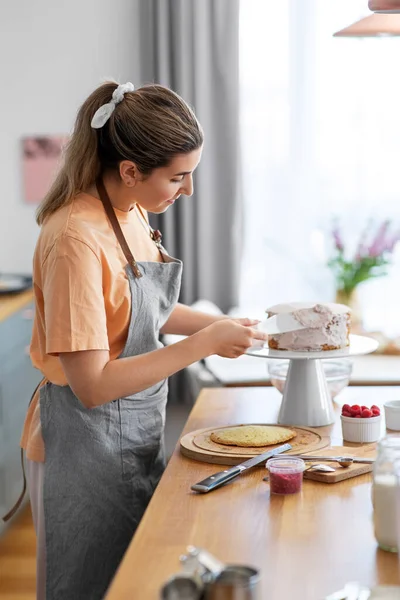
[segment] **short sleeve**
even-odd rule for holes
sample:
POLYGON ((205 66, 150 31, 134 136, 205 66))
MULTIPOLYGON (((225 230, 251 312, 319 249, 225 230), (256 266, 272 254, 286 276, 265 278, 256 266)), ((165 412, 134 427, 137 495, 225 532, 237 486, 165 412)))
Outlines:
POLYGON ((56 355, 63 352, 69 352, 89 350, 109 350, 105 304, 103 295, 102 270, 101 262, 94 251, 84 242, 73 237, 64 235, 57 240, 46 259, 42 267, 42 289, 44 304, 44 324, 46 340, 46 353, 56 355))

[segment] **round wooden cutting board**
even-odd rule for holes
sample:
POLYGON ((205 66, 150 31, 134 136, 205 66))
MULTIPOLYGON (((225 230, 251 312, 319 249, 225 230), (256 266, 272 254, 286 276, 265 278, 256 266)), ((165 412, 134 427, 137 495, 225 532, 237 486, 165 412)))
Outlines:
MULTIPOLYGON (((231 465, 235 465, 245 461, 252 457, 277 447, 283 444, 278 444, 262 447, 245 447, 229 446, 213 442, 210 438, 211 432, 230 427, 244 426, 236 424, 198 430, 189 433, 182 437, 180 441, 180 449, 182 454, 190 458, 198 461, 216 464, 231 465)), ((287 442, 292 445, 292 450, 284 454, 299 454, 319 450, 330 445, 330 438, 321 436, 316 429, 294 426, 286 426, 296 431, 296 437, 287 442)), ((273 426, 280 427, 275 424, 264 424, 273 426)))

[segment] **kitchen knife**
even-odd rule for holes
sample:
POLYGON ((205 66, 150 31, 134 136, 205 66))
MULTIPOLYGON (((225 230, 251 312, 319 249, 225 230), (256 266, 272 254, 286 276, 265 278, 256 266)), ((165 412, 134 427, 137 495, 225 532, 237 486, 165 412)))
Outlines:
POLYGON ((285 444, 272 450, 263 453, 229 469, 221 472, 216 473, 197 483, 191 486, 192 490, 197 492, 206 493, 217 488, 239 475, 250 468, 257 465, 278 454, 292 449, 291 444, 285 444))

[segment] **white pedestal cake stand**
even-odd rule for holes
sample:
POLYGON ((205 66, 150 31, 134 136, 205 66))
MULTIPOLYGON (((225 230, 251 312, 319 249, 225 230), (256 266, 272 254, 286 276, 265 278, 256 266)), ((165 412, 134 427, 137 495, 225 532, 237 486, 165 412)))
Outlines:
POLYGON ((302 425, 312 427, 325 426, 334 423, 334 414, 332 402, 322 364, 322 359, 345 358, 372 353, 378 348, 378 342, 371 338, 355 335, 350 335, 350 346, 342 350, 314 352, 296 352, 272 350, 267 347, 259 347, 255 346, 247 351, 248 355, 265 359, 286 359, 290 360, 278 421, 280 424, 293 425, 302 425))

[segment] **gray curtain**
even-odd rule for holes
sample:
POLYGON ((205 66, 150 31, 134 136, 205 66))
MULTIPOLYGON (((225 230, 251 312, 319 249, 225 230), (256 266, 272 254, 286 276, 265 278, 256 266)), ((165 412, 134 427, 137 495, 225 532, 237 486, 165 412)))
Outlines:
POLYGON ((183 197, 164 214, 152 218, 152 225, 162 231, 164 243, 169 253, 182 259, 184 266, 181 301, 190 304, 201 297, 213 301, 224 311, 237 304, 241 243, 241 195, 239 159, 239 92, 238 69, 239 15, 239 0, 139 0, 136 5, 139 18, 135 27, 138 38, 135 42, 139 52, 139 61, 135 56, 141 83, 155 82, 166 85, 181 95, 194 109, 205 131, 205 144, 202 160, 194 178, 195 193, 191 198, 183 197))

